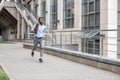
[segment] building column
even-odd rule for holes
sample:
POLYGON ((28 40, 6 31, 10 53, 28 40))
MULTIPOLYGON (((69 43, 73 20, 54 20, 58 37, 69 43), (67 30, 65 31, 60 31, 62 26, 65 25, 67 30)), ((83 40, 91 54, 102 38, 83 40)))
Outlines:
MULTIPOLYGON (((82 29, 82 0, 74 0, 74 28, 75 30, 81 30, 82 29), (79 9, 79 10, 78 10, 79 9)), ((80 51, 81 52, 81 46, 83 45, 81 44, 81 39, 77 37, 76 40, 78 40, 76 43, 78 44, 79 47, 78 47, 78 51, 80 51), (78 39, 79 39, 79 40, 78 39)), ((78 33, 80 33, 79 31, 78 33)))
POLYGON ((20 15, 18 11, 17 14, 17 39, 20 39, 20 15))
POLYGON ((51 11, 50 6, 51 0, 46 0, 46 14, 45 12, 46 16, 46 25, 47 27, 51 27, 50 24, 50 9, 51 11))
POLYGON ((23 17, 22 16, 22 21, 21 32, 21 39, 24 39, 24 29, 25 23, 23 22, 25 22, 23 17))
POLYGON ((82 24, 82 0, 74 0, 74 29, 81 30, 82 24), (79 10, 78 11, 78 9, 79 9, 79 10))
POLYGON ((27 38, 30 39, 30 25, 27 25, 27 38))
MULTIPOLYGON (((100 29, 102 30, 106 29, 104 30, 110 30, 115 29, 117 30, 117 0, 100 0, 100 29)), ((115 58, 116 60, 117 56, 117 31, 116 31, 104 31, 100 33, 105 35, 105 39, 104 37, 101 41, 101 45, 99 46, 101 46, 100 53, 104 56, 110 57, 111 58, 115 58)))
POLYGON ((58 26, 58 30, 64 29, 63 28, 63 0, 58 0, 58 16, 57 14, 58 19, 60 22, 59 21, 57 28, 58 26))

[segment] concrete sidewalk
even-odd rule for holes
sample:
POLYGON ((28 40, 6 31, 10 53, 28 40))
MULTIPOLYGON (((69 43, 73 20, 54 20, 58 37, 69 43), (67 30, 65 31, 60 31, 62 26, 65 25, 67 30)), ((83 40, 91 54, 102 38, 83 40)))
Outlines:
POLYGON ((53 56, 45 54, 44 55, 44 61, 43 63, 39 63, 38 58, 39 60, 39 52, 35 52, 35 56, 32 58, 30 54, 31 52, 31 50, 25 49, 23 48, 22 43, 18 43, 16 44, 0 44, 0 61, 6 70, 4 70, 8 72, 6 73, 9 73, 10 77, 14 79, 12 80, 120 80, 120 74, 118 74, 103 70, 95 68, 85 65, 77 63, 63 59, 53 56))

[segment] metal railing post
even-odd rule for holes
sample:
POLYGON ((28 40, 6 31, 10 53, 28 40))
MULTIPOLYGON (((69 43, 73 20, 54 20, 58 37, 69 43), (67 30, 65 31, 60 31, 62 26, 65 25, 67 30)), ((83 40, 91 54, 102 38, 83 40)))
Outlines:
POLYGON ((84 41, 84 54, 86 51, 87 46, 86 48, 86 42, 85 33, 87 32, 84 31, 83 39, 84 41))
POLYGON ((101 31, 100 39, 101 43, 101 50, 100 53, 101 51, 100 55, 102 58, 103 54, 103 31, 101 31))
POLYGON ((53 30, 52 32, 52 47, 53 45, 53 30))
POLYGON ((70 51, 72 48, 72 30, 70 33, 70 51))
POLYGON ((60 48, 62 48, 62 35, 60 31, 60 48))
POLYGON ((70 38, 71 44, 72 46, 72 33, 71 31, 70 38))

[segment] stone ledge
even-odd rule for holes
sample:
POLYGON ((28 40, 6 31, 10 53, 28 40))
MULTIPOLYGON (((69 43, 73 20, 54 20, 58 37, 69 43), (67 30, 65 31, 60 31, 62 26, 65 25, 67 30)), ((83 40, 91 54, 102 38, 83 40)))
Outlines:
POLYGON ((100 62, 114 65, 119 66, 120 66, 120 60, 111 59, 111 58, 102 57, 95 55, 88 54, 80 52, 67 50, 63 49, 56 48, 54 47, 55 48, 47 46, 46 45, 45 49, 52 50, 53 51, 60 52, 60 53, 74 56, 88 59, 100 62))
MULTIPOLYGON (((89 54, 87 54, 80 52, 67 50, 58 48, 48 47, 50 46, 45 46, 45 53, 53 55, 59 57, 73 61, 84 64, 95 67, 106 70, 111 71, 117 73, 119 73, 120 75, 120 60, 116 60, 108 58, 98 56, 89 54)), ((33 45, 31 44, 23 44, 23 47, 26 48, 31 49, 33 45)), ((38 48, 37 50, 39 50, 38 48)))

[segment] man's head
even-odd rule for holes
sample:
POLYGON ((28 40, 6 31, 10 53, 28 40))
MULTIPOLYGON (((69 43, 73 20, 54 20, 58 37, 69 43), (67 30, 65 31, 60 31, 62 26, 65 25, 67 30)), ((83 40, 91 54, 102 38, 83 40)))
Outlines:
POLYGON ((38 21, 42 26, 43 22, 43 17, 39 17, 38 21))

